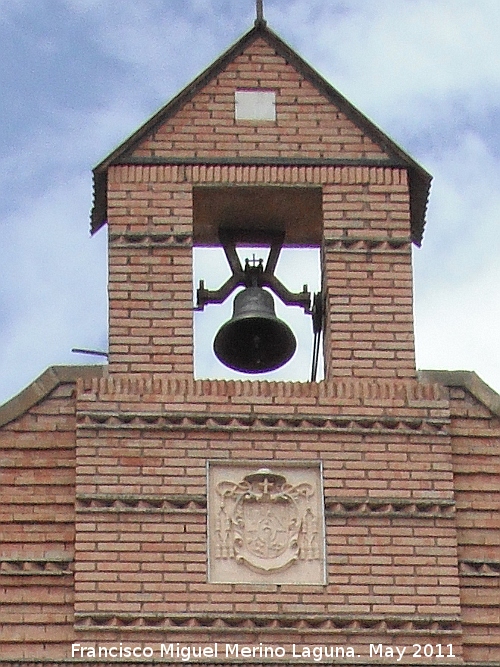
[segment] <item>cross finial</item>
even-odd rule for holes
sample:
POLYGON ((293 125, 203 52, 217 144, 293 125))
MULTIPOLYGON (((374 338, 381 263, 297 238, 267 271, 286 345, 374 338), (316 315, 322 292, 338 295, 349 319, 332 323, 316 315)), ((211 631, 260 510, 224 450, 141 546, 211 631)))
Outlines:
POLYGON ((256 0, 256 19, 255 24, 256 26, 261 25, 266 25, 266 22, 264 18, 263 4, 263 0, 256 0))

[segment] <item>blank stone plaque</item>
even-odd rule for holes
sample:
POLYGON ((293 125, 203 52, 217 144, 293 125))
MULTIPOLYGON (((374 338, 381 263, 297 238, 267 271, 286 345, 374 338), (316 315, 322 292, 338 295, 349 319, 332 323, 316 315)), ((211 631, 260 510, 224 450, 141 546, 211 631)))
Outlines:
POLYGON ((320 463, 281 464, 276 462, 239 462, 234 464, 220 461, 210 461, 208 469, 208 535, 209 581, 215 583, 325 584, 325 550, 324 507, 320 463))

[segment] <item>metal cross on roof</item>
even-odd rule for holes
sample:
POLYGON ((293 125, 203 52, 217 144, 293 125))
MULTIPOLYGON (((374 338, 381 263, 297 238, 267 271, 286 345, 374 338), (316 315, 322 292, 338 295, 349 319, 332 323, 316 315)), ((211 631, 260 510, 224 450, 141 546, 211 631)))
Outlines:
POLYGON ((266 23, 264 18, 263 5, 263 0, 256 0, 256 18, 255 25, 264 24, 266 23))

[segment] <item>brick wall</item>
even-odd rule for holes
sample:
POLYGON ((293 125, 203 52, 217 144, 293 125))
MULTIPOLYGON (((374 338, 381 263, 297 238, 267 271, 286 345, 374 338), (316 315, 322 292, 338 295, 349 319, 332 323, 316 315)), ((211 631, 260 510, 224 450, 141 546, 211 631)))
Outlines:
POLYGON ((500 662, 500 419, 496 417, 464 388, 451 388, 452 439, 457 517, 458 550, 461 566, 461 599, 464 628, 464 655, 468 660, 500 662))
POLYGON ((75 567, 75 620, 80 642, 131 641, 140 626, 141 640, 157 645, 166 631, 172 641, 202 642, 231 641, 298 643, 345 641, 362 647, 388 631, 410 646, 425 632, 426 642, 453 644, 456 656, 461 655, 459 596, 450 438, 446 428, 449 415, 447 400, 438 388, 409 381, 351 381, 318 384, 174 380, 152 381, 111 378, 80 387, 78 409, 76 562, 75 567), (322 461, 327 519, 328 585, 324 586, 210 584, 207 580, 206 527, 206 463, 211 460, 255 461, 256 469, 265 461, 322 461))
POLYGON ((74 383, 57 386, 42 402, 31 407, 17 418, 0 428, 0 653, 2 659, 42 656, 48 659, 65 655, 73 634, 73 585, 75 458, 75 414, 74 383))
MULTIPOLYGON (((79 389, 78 422, 76 608, 73 604, 74 476, 74 380, 57 370, 52 389, 41 377, 28 390, 31 394, 2 407, 0 437, 1 462, 0 643, 2 660, 68 659, 71 643, 108 645, 120 642, 156 646, 165 640, 199 644, 219 642, 277 645, 323 643, 358 647, 362 653, 370 642, 453 644, 457 657, 463 641, 465 664, 497 664, 500 641, 498 617, 499 585, 498 490, 499 422, 489 406, 499 399, 490 389, 480 400, 449 374, 427 374, 452 384, 450 404, 444 388, 407 381, 347 381, 317 384, 175 380, 86 380, 79 389), (206 577, 205 460, 324 460, 329 582, 327 587, 207 584, 206 577), (459 597, 457 585, 457 555, 460 575, 459 597)), ((75 368, 70 376, 89 375, 87 369, 75 368)))

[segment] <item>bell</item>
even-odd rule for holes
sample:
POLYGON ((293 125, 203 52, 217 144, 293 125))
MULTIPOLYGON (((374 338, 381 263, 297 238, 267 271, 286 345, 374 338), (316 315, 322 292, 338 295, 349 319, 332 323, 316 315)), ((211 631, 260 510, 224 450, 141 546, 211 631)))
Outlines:
POLYGON ((294 354, 296 347, 295 336, 287 324, 276 317, 273 298, 271 294, 259 287, 252 286, 245 289, 236 295, 234 301, 232 318, 221 327, 214 340, 214 351, 218 359, 229 368, 246 373, 261 373, 274 370, 284 365, 294 354))

